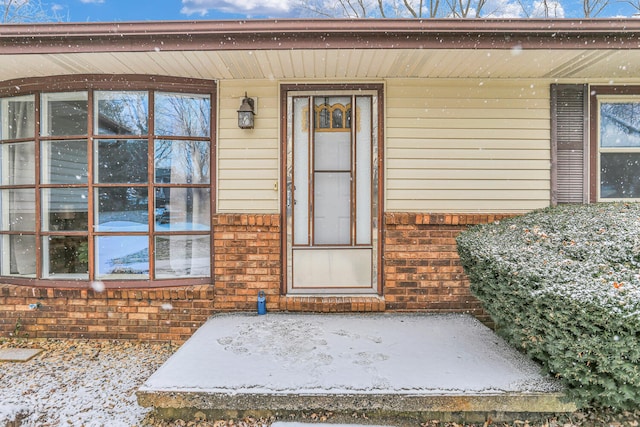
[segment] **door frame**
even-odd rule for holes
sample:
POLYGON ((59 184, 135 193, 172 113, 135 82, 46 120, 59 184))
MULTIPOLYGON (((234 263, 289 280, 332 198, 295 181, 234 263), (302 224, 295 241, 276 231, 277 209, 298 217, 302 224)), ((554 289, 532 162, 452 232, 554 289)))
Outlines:
POLYGON ((378 205, 377 216, 371 219, 378 224, 374 228, 377 239, 376 273, 377 295, 383 295, 383 252, 384 244, 383 240, 384 194, 384 105, 384 84, 376 83, 316 84, 318 83, 300 84, 287 83, 280 85, 280 194, 281 274, 281 286, 280 291, 281 295, 287 295, 288 283, 287 271, 288 255, 287 239, 288 227, 287 220, 288 216, 287 195, 287 168, 288 96, 293 92, 352 91, 355 95, 359 91, 375 91, 377 98, 377 156, 376 160, 378 172, 377 178, 373 185, 377 187, 377 201, 378 205))

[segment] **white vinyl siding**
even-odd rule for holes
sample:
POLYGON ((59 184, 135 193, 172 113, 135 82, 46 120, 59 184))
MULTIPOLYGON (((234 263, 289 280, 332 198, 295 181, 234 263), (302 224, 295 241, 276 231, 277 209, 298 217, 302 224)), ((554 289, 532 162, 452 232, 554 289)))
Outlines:
POLYGON ((549 83, 517 80, 443 80, 408 79, 386 81, 386 117, 385 182, 387 211, 460 212, 522 212, 548 206, 550 202, 550 112, 549 83))
POLYGON ((279 143, 279 84, 274 81, 223 81, 219 81, 219 104, 217 170, 217 191, 218 195, 217 212, 228 212, 275 213, 279 212, 279 143), (238 129, 237 112, 246 91, 249 97, 257 98, 257 110, 254 129, 238 129))

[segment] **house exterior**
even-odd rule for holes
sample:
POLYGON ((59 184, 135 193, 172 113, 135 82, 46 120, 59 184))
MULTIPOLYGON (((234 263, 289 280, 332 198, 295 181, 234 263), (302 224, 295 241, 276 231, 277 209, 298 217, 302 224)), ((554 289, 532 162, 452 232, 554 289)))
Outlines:
POLYGON ((455 237, 464 228, 556 204, 638 199, 640 190, 640 20, 274 20, 0 25, 0 244, 0 331, 3 336, 161 340, 183 341, 215 311, 255 310, 258 291, 264 291, 268 311, 369 312, 384 311, 467 312, 483 317, 480 305, 471 295, 456 253, 455 237), (253 126, 239 120, 241 105, 255 113, 253 126))

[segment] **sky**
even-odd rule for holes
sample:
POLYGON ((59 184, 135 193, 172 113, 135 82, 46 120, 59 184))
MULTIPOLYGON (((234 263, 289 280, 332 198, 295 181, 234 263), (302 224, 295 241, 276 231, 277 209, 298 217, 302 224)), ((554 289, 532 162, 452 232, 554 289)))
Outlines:
POLYGON ((52 8, 63 21, 76 22, 90 22, 166 20, 226 19, 241 19, 292 16, 291 0, 56 0, 50 1, 46 0, 46 5, 52 8))
MULTIPOLYGON (((301 0, 42 0, 43 5, 62 21, 69 22, 106 22, 121 21, 229 19, 275 18, 289 18, 302 17, 300 10, 293 5, 301 0)), ((490 9, 503 11, 502 13, 491 16, 496 18, 523 17, 521 4, 527 4, 532 18, 536 15, 535 11, 536 5, 541 5, 543 0, 488 0, 484 10, 486 12, 490 9)), ((631 17, 640 7, 640 0, 587 0, 593 3, 605 1, 609 4, 598 17, 631 17), (635 8, 629 4, 636 4, 635 8)), ((557 18, 583 18, 582 5, 584 0, 547 0, 547 4, 553 5, 557 18)), ((328 7, 332 4, 338 4, 337 1, 325 0, 306 0, 328 7)), ((342 17, 334 13, 335 17, 342 17)))

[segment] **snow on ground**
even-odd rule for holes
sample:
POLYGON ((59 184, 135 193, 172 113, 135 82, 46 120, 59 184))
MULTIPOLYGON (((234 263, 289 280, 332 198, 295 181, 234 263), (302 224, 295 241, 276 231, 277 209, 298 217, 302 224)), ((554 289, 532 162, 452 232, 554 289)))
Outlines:
POLYGON ((20 426, 29 427, 62 426, 83 426, 87 427, 108 426, 139 426, 149 410, 138 406, 135 391, 176 349, 166 344, 152 344, 124 342, 64 340, 31 341, 18 339, 0 343, 0 347, 37 347, 46 350, 27 362, 0 362, 0 427, 20 414, 27 415, 20 426))

